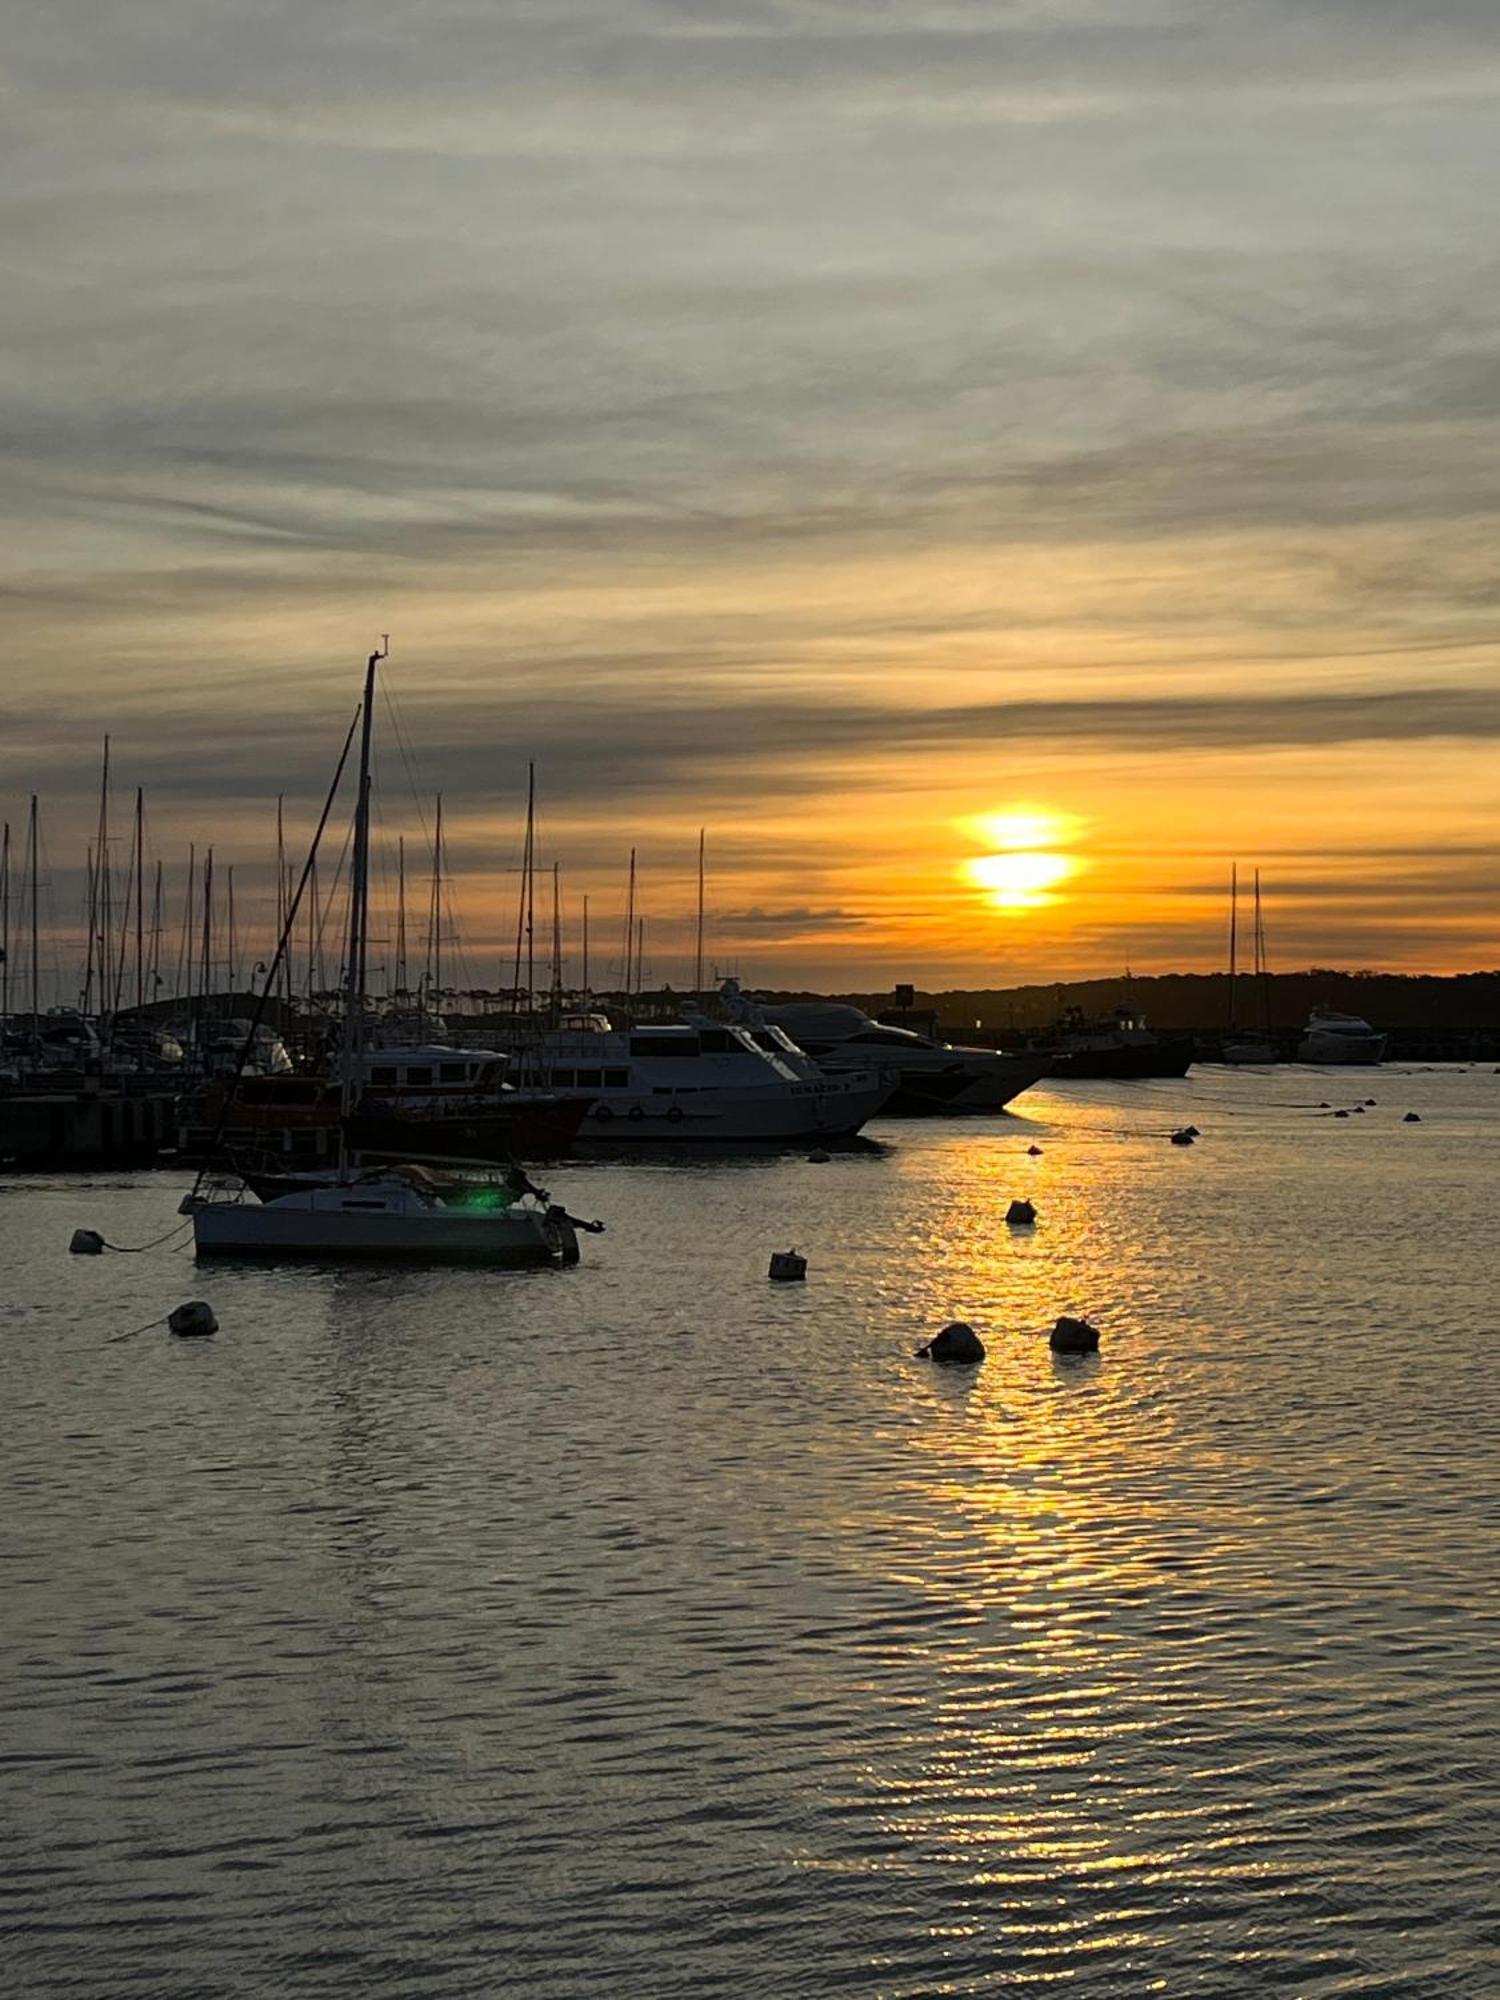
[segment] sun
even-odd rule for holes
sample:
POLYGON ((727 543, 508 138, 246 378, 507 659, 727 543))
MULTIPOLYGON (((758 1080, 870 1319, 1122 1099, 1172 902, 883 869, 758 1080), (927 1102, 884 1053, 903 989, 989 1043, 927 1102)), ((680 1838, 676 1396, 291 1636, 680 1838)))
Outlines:
POLYGON ((964 832, 999 850, 965 860, 961 872, 965 879, 983 892, 990 907, 1011 912, 1042 908, 1057 902, 1059 887, 1078 872, 1083 863, 1075 856, 1060 850, 1078 838, 1084 823, 1073 815, 1027 805, 1019 805, 975 816, 960 823, 964 832))

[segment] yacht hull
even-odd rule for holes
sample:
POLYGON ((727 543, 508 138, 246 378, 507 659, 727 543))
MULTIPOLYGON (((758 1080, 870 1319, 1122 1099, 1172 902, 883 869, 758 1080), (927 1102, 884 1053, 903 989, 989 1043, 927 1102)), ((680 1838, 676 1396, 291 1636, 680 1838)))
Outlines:
POLYGON ((605 1094, 592 1103, 574 1146, 584 1152, 624 1146, 707 1146, 824 1140, 851 1137, 891 1098, 891 1083, 885 1079, 842 1086, 838 1080, 770 1089, 760 1093, 750 1089, 669 1094, 605 1094))

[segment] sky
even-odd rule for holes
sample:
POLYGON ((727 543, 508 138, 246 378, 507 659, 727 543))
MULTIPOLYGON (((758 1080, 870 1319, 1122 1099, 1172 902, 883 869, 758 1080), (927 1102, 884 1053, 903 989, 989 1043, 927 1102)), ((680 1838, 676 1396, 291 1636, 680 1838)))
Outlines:
POLYGON ((106 730, 117 784, 112 862, 124 872, 136 784, 175 910, 189 840, 238 868, 242 931, 266 921, 277 795, 294 845, 311 827, 373 643, 392 635, 379 735, 382 882, 398 832, 419 875, 436 791, 444 793, 456 969, 492 984, 511 950, 528 759, 536 762, 542 864, 559 863, 569 959, 588 894, 599 978, 618 951, 628 855, 637 848, 650 977, 690 975, 698 829, 707 828, 709 961, 764 986, 980 985, 1223 963, 1231 865, 1262 872, 1270 962, 1452 971, 1495 966, 1500 503, 1500 23, 1489 0, 1113 0, 258 0, 9 0, 0 127, 3 697, 0 797, 18 843, 31 791, 40 796, 49 948, 66 984, 106 730))

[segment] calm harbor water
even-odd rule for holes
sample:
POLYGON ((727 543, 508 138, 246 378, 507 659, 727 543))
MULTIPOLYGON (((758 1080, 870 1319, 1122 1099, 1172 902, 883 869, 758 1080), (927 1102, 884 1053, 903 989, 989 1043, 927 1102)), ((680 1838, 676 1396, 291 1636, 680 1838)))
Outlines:
POLYGON ((75 1225, 136 1242, 171 1226, 182 1176, 0 1181, 3 1533, 0 1881, 6 1992, 18 1995, 859 1995, 1479 1996, 1500 1992, 1500 1535, 1500 1076, 1482 1072, 1203 1072, 1181 1083, 1036 1090, 1002 1120, 881 1127, 875 1156, 558 1168, 553 1189, 611 1226, 570 1273, 194 1270, 187 1255, 68 1258, 75 1225), (223 1325, 216 1341, 106 1340, 200 1294, 223 1325), (977 1375, 933 1370, 911 1350, 958 1314, 990 1343, 977 1375), (1088 1311, 1104 1330, 1098 1361, 1054 1361, 1044 1335, 1058 1311, 1088 1311), (794 1244, 811 1258, 805 1287, 767 1285, 769 1251, 794 1244), (1027 1192, 1039 1207, 1035 1231, 1006 1230, 1005 1202, 1027 1192), (1179 1150, 1164 1135, 1190 1119, 1205 1136, 1179 1150))

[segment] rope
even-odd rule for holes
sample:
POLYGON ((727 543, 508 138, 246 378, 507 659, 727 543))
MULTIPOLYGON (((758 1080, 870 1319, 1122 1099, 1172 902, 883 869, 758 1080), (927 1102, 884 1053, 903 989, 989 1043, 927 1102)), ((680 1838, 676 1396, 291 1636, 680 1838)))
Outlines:
POLYGON ((139 1254, 153 1249, 192 1228, 192 1217, 180 1221, 171 1229, 163 1235, 145 1244, 130 1246, 116 1245, 105 1239, 101 1239, 104 1249, 121 1254, 139 1254))
POLYGON ((168 1325, 168 1315, 162 1315, 150 1322, 124 1333, 112 1336, 102 1344, 114 1344, 132 1338, 145 1331, 168 1325))

